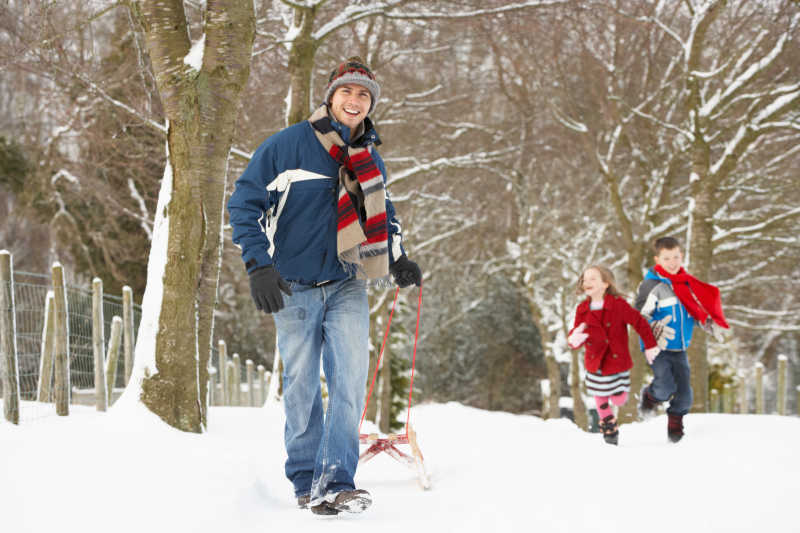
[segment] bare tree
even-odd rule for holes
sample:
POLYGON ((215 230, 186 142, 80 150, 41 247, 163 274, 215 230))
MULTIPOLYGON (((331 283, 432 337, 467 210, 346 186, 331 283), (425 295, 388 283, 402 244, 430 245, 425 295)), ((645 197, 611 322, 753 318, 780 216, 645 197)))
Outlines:
POLYGON ((213 328, 213 312, 217 296, 226 172, 240 94, 248 79, 255 26, 252 3, 221 0, 207 3, 203 12, 203 33, 192 44, 182 1, 131 0, 130 8, 142 27, 167 121, 168 162, 162 185, 149 265, 148 283, 143 305, 143 315, 156 318, 151 328, 141 326, 136 348, 136 371, 141 382, 133 378, 126 394, 141 395, 141 401, 170 425, 186 431, 200 432, 206 423, 208 370, 213 328))

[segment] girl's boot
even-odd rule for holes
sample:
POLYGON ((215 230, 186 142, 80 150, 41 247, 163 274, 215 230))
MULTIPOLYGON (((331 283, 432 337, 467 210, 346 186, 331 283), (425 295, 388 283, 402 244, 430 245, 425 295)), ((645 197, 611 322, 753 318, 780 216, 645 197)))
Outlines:
POLYGON ((608 415, 602 419, 600 425, 603 435, 604 441, 609 444, 616 445, 618 444, 618 438, 619 432, 616 418, 612 415, 608 415))

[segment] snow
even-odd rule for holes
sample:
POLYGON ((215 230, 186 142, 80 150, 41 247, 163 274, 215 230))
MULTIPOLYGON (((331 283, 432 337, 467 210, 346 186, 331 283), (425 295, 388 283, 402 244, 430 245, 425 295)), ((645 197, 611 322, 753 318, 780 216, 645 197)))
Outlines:
POLYGON ((189 53, 184 58, 183 63, 198 71, 201 71, 204 54, 205 41, 206 35, 204 33, 199 40, 193 43, 189 53))
POLYGON ((124 405, 136 412, 143 408, 139 403, 142 382, 145 376, 156 374, 155 347, 163 296, 163 281, 167 260, 167 247, 169 236, 169 224, 168 207, 171 201, 173 182, 173 173, 169 157, 165 164, 154 220, 152 242, 148 261, 147 282, 142 302, 142 318, 138 329, 133 367, 131 371, 130 384, 117 402, 118 407, 124 405))
POLYGON ((360 466, 355 481, 373 494, 374 505, 363 514, 323 518, 296 508, 291 487, 283 474, 283 416, 280 404, 269 402, 265 408, 210 407, 208 432, 201 434, 182 433, 167 426, 149 412, 112 409, 106 413, 75 405, 69 417, 51 417, 18 426, 0 421, 0 500, 3 510, 3 530, 19 533, 66 530, 83 532, 191 531, 196 533, 285 531, 320 532, 446 532, 536 531, 559 532, 790 531, 797 523, 795 505, 800 483, 799 418, 770 415, 699 414, 686 416, 686 438, 676 445, 666 442, 666 416, 622 427, 619 447, 605 446, 599 434, 582 433, 567 419, 544 421, 536 417, 484 411, 453 403, 415 406, 411 414, 433 483, 430 491, 421 491, 411 470, 383 454, 360 466))

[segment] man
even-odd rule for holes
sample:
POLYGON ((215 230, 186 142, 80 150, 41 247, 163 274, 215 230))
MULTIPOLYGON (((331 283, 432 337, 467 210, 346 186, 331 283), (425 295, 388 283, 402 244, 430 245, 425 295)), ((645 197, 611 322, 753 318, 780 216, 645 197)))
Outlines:
POLYGON ((421 269, 406 257, 401 242, 401 229, 385 191, 386 167, 374 147, 381 143, 367 115, 374 109, 381 91, 372 71, 356 56, 340 64, 330 75, 322 104, 309 119, 278 132, 259 146, 241 177, 228 204, 234 243, 239 244, 250 279, 251 293, 257 309, 274 314, 279 351, 284 363, 283 401, 286 415, 285 442, 288 457, 284 471, 293 485, 299 508, 310 507, 315 514, 336 514, 341 511, 361 512, 372 503, 368 491, 355 488, 354 478, 359 456, 358 428, 363 407, 368 364, 369 313, 366 289, 368 282, 386 282, 390 272, 400 287, 421 283, 421 269), (321 356, 329 393, 327 412, 323 418, 319 370, 321 356))

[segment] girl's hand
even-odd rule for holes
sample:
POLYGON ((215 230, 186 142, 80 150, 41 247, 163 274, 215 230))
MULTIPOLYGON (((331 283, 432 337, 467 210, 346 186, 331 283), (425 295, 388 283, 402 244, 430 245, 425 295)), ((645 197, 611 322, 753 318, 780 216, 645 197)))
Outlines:
POLYGON ((648 362, 648 364, 652 365, 655 358, 660 354, 661 350, 658 346, 656 346, 645 350, 645 356, 648 362))
POLYGON ((584 332, 586 325, 585 323, 581 323, 578 327, 573 330, 568 337, 568 344, 571 348, 575 349, 581 346, 585 341, 588 337, 588 334, 584 332))

